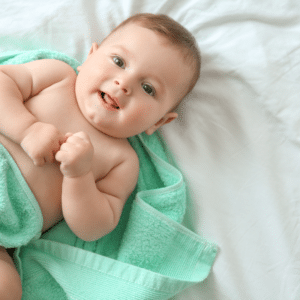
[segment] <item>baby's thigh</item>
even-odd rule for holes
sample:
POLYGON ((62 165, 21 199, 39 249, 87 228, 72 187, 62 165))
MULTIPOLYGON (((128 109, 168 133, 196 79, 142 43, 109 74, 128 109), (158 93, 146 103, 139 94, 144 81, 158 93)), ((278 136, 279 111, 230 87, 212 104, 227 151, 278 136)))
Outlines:
POLYGON ((14 263, 12 259, 6 250, 6 249, 0 246, 0 275, 1 273, 0 282, 0 299, 3 300, 16 300, 21 299, 22 291, 21 280, 19 275, 15 267, 14 263))

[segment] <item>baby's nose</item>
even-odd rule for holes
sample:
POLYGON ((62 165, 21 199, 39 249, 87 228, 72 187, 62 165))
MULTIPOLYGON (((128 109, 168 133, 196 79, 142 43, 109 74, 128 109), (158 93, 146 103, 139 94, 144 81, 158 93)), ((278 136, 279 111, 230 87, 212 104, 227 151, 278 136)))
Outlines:
POLYGON ((123 82, 120 80, 115 80, 115 84, 119 86, 126 95, 128 95, 131 91, 128 85, 127 85, 123 82))

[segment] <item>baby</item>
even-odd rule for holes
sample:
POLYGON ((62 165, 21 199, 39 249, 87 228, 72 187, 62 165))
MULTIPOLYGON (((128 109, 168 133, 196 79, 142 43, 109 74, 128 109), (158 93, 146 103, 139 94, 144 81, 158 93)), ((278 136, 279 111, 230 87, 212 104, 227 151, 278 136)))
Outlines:
MULTIPOLYGON (((21 282, 13 263, 5 248, 17 247, 27 243, 64 218, 71 230, 80 238, 86 241, 96 240, 113 230, 117 226, 125 201, 134 189, 138 178, 139 166, 137 155, 126 139, 142 132, 150 135, 163 125, 175 119, 177 115, 174 109, 195 84, 199 76, 200 68, 200 55, 194 40, 190 33, 175 21, 164 15, 138 14, 124 21, 99 45, 93 44, 86 60, 78 69, 78 76, 69 65, 61 61, 49 59, 39 60, 19 65, 0 65, 0 148, 1 160, 6 160, 14 172, 14 180, 24 191, 25 196, 13 197, 19 207, 24 206, 27 213, 22 215, 31 219, 22 223, 21 234, 16 233, 16 237, 9 233, 9 237, 0 234, 0 299, 21 299, 21 282), (32 217, 39 221, 32 222, 32 217), (27 237, 20 241, 20 237, 27 237)), ((4 230, 10 229, 8 224, 4 230)))

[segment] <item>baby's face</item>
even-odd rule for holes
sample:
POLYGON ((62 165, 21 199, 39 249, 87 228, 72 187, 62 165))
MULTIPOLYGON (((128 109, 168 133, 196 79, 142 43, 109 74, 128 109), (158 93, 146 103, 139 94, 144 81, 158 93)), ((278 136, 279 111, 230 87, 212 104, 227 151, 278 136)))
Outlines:
POLYGON ((192 76, 190 68, 184 61, 179 51, 168 43, 161 37, 152 31, 135 24, 129 24, 119 29, 107 38, 100 46, 94 45, 92 52, 81 66, 76 85, 76 92, 78 104, 83 114, 90 123, 96 128, 108 135, 121 138, 132 136, 151 129, 154 124, 160 124, 159 121, 169 113, 172 108, 185 94, 192 76))

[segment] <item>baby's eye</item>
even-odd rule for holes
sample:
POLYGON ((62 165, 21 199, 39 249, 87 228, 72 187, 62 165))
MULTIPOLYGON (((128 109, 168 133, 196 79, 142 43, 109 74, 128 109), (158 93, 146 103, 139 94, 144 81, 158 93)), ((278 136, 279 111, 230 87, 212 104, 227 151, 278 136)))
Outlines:
POLYGON ((123 68, 125 67, 125 63, 124 62, 119 56, 114 56, 113 59, 114 62, 118 67, 123 68))
POLYGON ((151 96, 155 96, 155 89, 149 84, 146 83, 142 84, 142 87, 145 92, 151 96))

